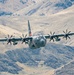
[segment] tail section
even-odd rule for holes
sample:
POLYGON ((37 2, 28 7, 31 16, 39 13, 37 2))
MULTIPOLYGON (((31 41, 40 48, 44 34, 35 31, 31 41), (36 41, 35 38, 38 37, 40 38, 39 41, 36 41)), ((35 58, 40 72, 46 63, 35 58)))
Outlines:
POLYGON ((29 19, 28 22, 28 28, 29 36, 32 36, 31 31, 31 29, 29 19))

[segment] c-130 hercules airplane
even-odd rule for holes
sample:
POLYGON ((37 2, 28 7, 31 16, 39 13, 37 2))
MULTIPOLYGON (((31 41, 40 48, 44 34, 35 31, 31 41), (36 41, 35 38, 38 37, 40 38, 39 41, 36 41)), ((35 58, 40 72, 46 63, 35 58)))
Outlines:
POLYGON ((28 29, 29 35, 30 36, 26 37, 28 35, 23 36, 25 35, 22 34, 23 37, 15 38, 11 35, 12 36, 7 35, 9 36, 3 39, 0 39, 0 42, 7 41, 7 44, 12 44, 13 42, 13 45, 17 45, 18 43, 18 41, 22 41, 22 45, 23 43, 28 44, 31 49, 36 49, 37 48, 44 47, 46 45, 47 39, 50 39, 50 42, 52 39, 54 43, 54 39, 56 41, 60 41, 61 40, 60 37, 66 38, 67 41, 68 37, 70 40, 70 37, 68 36, 74 35, 74 33, 70 33, 72 32, 70 30, 69 33, 67 29, 66 32, 64 31, 63 30, 64 34, 61 34, 55 35, 55 31, 54 33, 50 32, 50 36, 49 34, 47 35, 34 35, 36 36, 32 35, 31 30, 30 23, 28 19, 28 29))

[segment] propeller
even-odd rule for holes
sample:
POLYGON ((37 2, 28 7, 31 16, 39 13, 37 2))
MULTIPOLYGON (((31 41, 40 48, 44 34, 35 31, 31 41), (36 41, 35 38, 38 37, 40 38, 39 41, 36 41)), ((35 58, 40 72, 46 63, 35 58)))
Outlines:
POLYGON ((62 32, 65 34, 63 38, 66 38, 66 41, 69 37, 70 40, 70 36, 68 34, 72 33, 70 32, 72 31, 69 31, 66 29, 67 30, 62 32))
POLYGON ((54 37, 53 37, 55 33, 56 32, 51 33, 53 32, 50 32, 50 42, 52 39, 54 43, 54 37))
POLYGON ((13 45, 12 44, 12 40, 11 40, 13 36, 14 35, 9 36, 11 35, 7 35, 7 37, 5 37, 7 40, 7 44, 13 45))
POLYGON ((28 42, 24 39, 27 37, 27 33, 25 36, 23 33, 21 39, 22 37, 22 45, 25 41, 25 43, 28 42))

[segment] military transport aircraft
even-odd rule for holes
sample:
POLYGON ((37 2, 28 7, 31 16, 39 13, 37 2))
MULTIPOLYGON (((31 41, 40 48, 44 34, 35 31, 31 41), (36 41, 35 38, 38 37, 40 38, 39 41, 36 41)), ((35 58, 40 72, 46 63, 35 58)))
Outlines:
POLYGON ((28 38, 26 34, 25 37, 23 33, 22 36, 23 37, 16 38, 11 35, 12 36, 7 35, 9 36, 3 39, 0 39, 0 42, 7 41, 7 44, 12 44, 13 42, 13 45, 17 45, 18 43, 18 41, 22 41, 22 45, 23 43, 28 44, 31 49, 36 49, 37 48, 44 47, 46 45, 47 39, 50 39, 50 42, 52 39, 53 43, 55 41, 60 41, 62 39, 60 37, 66 38, 67 41, 68 37, 70 40, 70 36, 73 35, 74 35, 74 33, 70 33, 72 32, 67 30, 65 31, 67 32, 63 31, 65 33, 61 34, 55 35, 55 31, 54 33, 50 32, 50 36, 49 34, 47 35, 34 35, 36 36, 32 35, 31 30, 30 23, 28 19, 28 31, 29 35, 28 38))

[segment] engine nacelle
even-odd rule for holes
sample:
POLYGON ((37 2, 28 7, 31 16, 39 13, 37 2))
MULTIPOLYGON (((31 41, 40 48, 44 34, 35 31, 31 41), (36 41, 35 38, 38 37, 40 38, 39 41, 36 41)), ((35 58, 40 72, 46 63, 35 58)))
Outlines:
POLYGON ((18 43, 17 42, 13 42, 13 45, 17 45, 18 43))
POLYGON ((60 41, 62 39, 58 38, 55 38, 56 41, 60 41))

